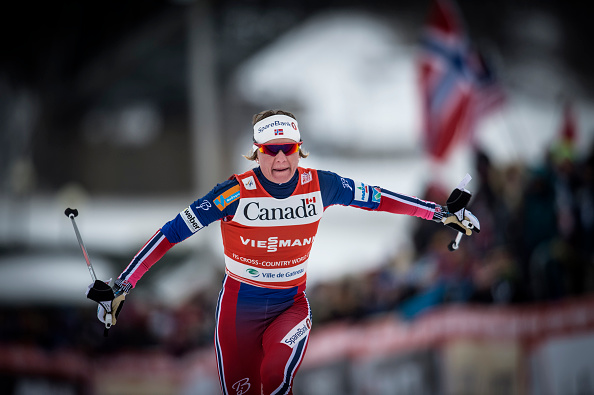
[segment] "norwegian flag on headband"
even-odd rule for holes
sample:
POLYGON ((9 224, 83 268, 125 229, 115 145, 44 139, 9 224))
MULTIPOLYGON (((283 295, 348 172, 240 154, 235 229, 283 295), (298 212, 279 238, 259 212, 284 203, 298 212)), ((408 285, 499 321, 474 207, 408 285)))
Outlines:
POLYGON ((456 6, 448 0, 435 0, 432 5, 422 39, 419 66, 423 116, 423 124, 425 145, 429 154, 437 160, 445 159, 452 146, 459 140, 470 140, 477 121, 480 116, 497 107, 503 102, 503 94, 484 58, 476 51, 471 48, 464 26, 456 6))

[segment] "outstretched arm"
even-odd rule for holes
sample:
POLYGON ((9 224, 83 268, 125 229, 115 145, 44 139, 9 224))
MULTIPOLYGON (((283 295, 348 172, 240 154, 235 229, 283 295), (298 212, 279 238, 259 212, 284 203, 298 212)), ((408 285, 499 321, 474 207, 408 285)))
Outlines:
POLYGON ((413 196, 393 192, 389 190, 340 176, 332 172, 324 171, 318 171, 324 204, 324 207, 335 205, 353 206, 367 210, 388 212, 398 214, 402 214, 420 217, 426 219, 433 219, 436 212, 441 212, 442 207, 436 203, 422 200, 413 196))
POLYGON ((478 220, 470 211, 465 209, 470 197, 469 193, 457 188, 452 193, 445 206, 409 195, 393 192, 387 189, 363 183, 326 171, 318 171, 324 204, 325 208, 332 205, 341 205, 352 206, 367 210, 388 212, 413 216, 442 223, 468 235, 473 231, 480 232, 480 225, 478 220))
POLYGON ((234 214, 237 207, 237 199, 232 199, 235 194, 235 190, 239 188, 236 180, 229 180, 218 185, 203 197, 197 200, 178 214, 175 218, 168 222, 153 235, 134 257, 115 282, 114 291, 128 293, 136 284, 140 278, 176 244, 186 239, 211 223, 234 214), (220 203, 222 196, 226 198, 224 205, 220 203))
POLYGON ((137 282, 150 268, 153 265, 163 257, 167 251, 172 248, 175 244, 170 242, 160 229, 159 229, 140 250, 125 269, 116 280, 114 290, 127 293, 135 286, 137 282))

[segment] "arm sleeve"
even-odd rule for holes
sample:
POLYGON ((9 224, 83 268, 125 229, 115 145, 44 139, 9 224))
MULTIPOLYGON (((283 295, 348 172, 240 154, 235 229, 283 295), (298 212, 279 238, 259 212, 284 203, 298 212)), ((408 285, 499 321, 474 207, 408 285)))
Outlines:
POLYGON ((166 223, 161 229, 169 241, 173 243, 177 243, 184 240, 210 224, 225 217, 234 215, 237 208, 240 194, 239 185, 236 179, 231 179, 219 184, 203 197, 195 201, 182 211, 172 220, 166 223))
POLYGON ((367 184, 344 177, 328 171, 318 171, 324 206, 326 208, 332 205, 339 205, 352 206, 367 210, 388 212, 398 214, 404 214, 430 220, 434 218, 435 213, 441 211, 441 206, 432 202, 422 200, 413 196, 396 193, 380 187, 367 184))
POLYGON ((393 213, 414 216, 429 220, 432 220, 437 213, 441 213, 442 206, 429 201, 422 200, 417 197, 396 193, 383 188, 381 190, 381 200, 377 210, 393 213))
POLYGON ((116 285, 120 287, 123 291, 128 292, 134 287, 139 279, 148 271, 150 267, 160 259, 174 244, 170 242, 160 230, 155 233, 135 256, 126 268, 121 274, 116 281, 116 285))
POLYGON ((129 292, 136 284, 140 278, 176 244, 186 239, 211 223, 228 216, 233 216, 238 206, 239 194, 239 186, 236 180, 229 180, 218 185, 206 195, 192 203, 178 214, 175 218, 168 222, 154 234, 135 256, 116 281, 116 285, 124 292, 129 292))

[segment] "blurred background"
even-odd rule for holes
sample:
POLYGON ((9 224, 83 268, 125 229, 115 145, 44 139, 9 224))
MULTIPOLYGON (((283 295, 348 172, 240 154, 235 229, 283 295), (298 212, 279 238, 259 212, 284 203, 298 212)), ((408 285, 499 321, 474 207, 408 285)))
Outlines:
POLYGON ((0 61, 0 386, 1 394, 219 394, 213 348, 214 309, 224 269, 220 234, 216 223, 174 248, 144 276, 127 300, 121 318, 106 339, 85 292, 91 281, 65 208, 78 208, 77 224, 99 278, 116 278, 154 231, 219 182, 253 165, 241 157, 251 149, 251 116, 264 109, 281 108, 296 114, 309 157, 300 163, 442 204, 466 173, 472 175, 470 208, 481 221, 482 233, 463 239, 457 252, 447 250, 456 232, 429 221, 341 207, 327 209, 309 263, 308 289, 314 320, 308 351, 294 384, 294 394, 594 394, 594 58, 589 47, 594 31, 585 2, 552 0, 443 1, 441 15, 432 1, 264 1, 150 0, 134 1, 12 3, 3 7, 0 61), (449 55, 435 43, 442 39, 462 52, 449 55))

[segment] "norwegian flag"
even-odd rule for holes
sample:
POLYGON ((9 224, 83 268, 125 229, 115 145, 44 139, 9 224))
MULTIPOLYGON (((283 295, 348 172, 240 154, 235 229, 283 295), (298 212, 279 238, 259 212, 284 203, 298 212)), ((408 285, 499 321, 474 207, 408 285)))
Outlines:
POLYGON ((479 118, 503 103, 504 96, 492 72, 483 56, 471 48, 462 20, 456 6, 448 0, 435 0, 430 11, 427 24, 422 40, 419 61, 420 84, 422 101, 424 138, 427 152, 437 160, 445 159, 452 146, 458 141, 471 139, 476 123, 479 118))

